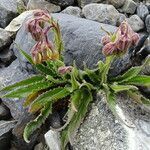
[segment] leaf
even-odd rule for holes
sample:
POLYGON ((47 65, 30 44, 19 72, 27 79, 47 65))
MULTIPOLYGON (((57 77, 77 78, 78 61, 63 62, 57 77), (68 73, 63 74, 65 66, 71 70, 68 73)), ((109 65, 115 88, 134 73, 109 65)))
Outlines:
POLYGON ((20 86, 24 86, 35 83, 36 82, 42 81, 44 78, 44 76, 38 75, 37 76, 33 76, 31 77, 16 83, 8 86, 2 89, 1 91, 9 91, 14 89, 15 88, 19 88, 20 86))
POLYGON ((28 95, 23 105, 25 107, 26 107, 32 103, 30 102, 32 102, 38 97, 39 93, 37 92, 33 92, 35 93, 30 93, 32 94, 28 95))
POLYGON ((23 135, 24 139, 27 143, 31 142, 29 140, 29 138, 33 133, 35 131, 43 124, 48 117, 50 113, 51 115, 52 111, 52 103, 47 103, 41 111, 40 115, 34 120, 32 121, 27 124, 24 130, 24 134, 23 135))
POLYGON ((150 105, 150 100, 145 97, 138 91, 134 91, 130 90, 132 91, 127 91, 127 94, 136 102, 141 104, 150 105))
POLYGON ((150 76, 142 75, 138 75, 140 76, 137 76, 133 78, 132 78, 124 83, 125 84, 132 84, 138 86, 145 86, 150 87, 150 76))
POLYGON ((113 92, 109 92, 106 97, 107 97, 107 102, 109 106, 109 107, 115 116, 116 112, 116 96, 113 92))
POLYGON ((36 82, 32 84, 30 84, 26 86, 19 88, 4 95, 3 97, 8 98, 22 98, 26 97, 30 94, 34 92, 41 91, 39 90, 47 89, 49 87, 53 86, 53 84, 46 81, 42 81, 40 82, 36 82))
POLYGON ((99 76, 94 72, 97 70, 91 70, 86 68, 85 72, 89 78, 92 82, 97 83, 99 82, 99 76))
POLYGON ((74 90, 78 89, 80 84, 77 80, 76 77, 77 79, 78 74, 77 70, 74 66, 71 73, 71 78, 72 90, 74 90))
POLYGON ((110 89, 107 84, 103 84, 105 95, 106 95, 107 103, 110 109, 115 116, 116 114, 116 96, 114 92, 110 90, 110 89))
POLYGON ((139 67, 134 67, 130 68, 127 72, 120 76, 112 78, 112 79, 109 80, 112 81, 116 81, 118 83, 122 83, 129 80, 134 77, 138 75, 140 72, 142 68, 140 65, 140 67, 138 66, 139 67))
POLYGON ((107 81, 108 73, 110 69, 111 65, 111 64, 115 58, 115 55, 111 55, 111 56, 106 57, 106 59, 104 67, 101 71, 101 77, 100 75, 101 79, 101 84, 103 84, 104 82, 104 85, 107 81))
POLYGON ((49 67, 42 64, 37 64, 35 65, 38 70, 42 73, 48 75, 50 75, 54 77, 57 75, 55 71, 54 73, 54 70, 49 68, 49 67))
POLYGON ((134 86, 130 85, 117 85, 113 84, 115 85, 110 85, 110 87, 115 93, 123 91, 127 91, 131 89, 134 90, 138 90, 138 88, 134 86))
POLYGON ((15 43, 18 49, 23 56, 33 65, 35 65, 33 61, 31 56, 21 49, 18 44, 15 43))
POLYGON ((75 113, 66 129, 63 132, 62 130, 62 135, 61 139, 62 143, 62 148, 65 149, 66 145, 69 141, 71 141, 73 135, 74 137, 74 134, 77 128, 79 127, 87 112, 89 104, 92 100, 93 98, 91 92, 84 88, 82 90, 83 97, 82 95, 81 103, 78 108, 78 111, 75 113))
POLYGON ((59 84, 65 83, 66 81, 58 78, 56 79, 52 76, 51 75, 47 75, 46 78, 48 80, 52 82, 52 83, 59 84))
POLYGON ((110 81, 115 81, 119 83, 123 83, 137 76, 146 65, 150 64, 150 57, 148 56, 145 61, 143 65, 135 67, 130 68, 127 72, 120 76, 116 77, 110 79, 110 81))
POLYGON ((55 101, 55 102, 59 99, 61 99, 69 95, 70 93, 69 88, 65 87, 59 87, 54 89, 53 89, 42 94, 35 100, 34 101, 30 107, 30 111, 29 109, 30 112, 35 112, 41 108, 48 102, 50 102, 55 101))

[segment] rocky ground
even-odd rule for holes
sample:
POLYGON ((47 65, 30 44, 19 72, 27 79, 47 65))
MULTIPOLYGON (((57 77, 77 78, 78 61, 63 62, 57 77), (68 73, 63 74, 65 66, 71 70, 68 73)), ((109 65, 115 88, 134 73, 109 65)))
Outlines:
MULTIPOLYGON (((34 72, 31 66, 18 51, 14 43, 16 43, 24 50, 30 54, 30 50, 34 43, 29 33, 27 33, 25 21, 31 18, 35 9, 45 9, 49 11, 55 19, 57 19, 60 25, 65 48, 64 55, 66 65, 72 64, 73 60, 76 60, 77 66, 82 69, 84 61, 89 68, 93 68, 99 59, 104 60, 101 50, 102 50, 101 38, 106 33, 100 28, 102 27, 109 31, 114 32, 120 24, 120 23, 126 19, 134 31, 139 33, 142 36, 146 34, 150 34, 150 0, 66 0, 0 0, 0 87, 5 86, 31 76, 34 72)), ((149 109, 131 102, 129 98, 124 95, 120 95, 118 98, 118 110, 121 119, 116 118, 113 116, 105 103, 105 98, 103 93, 99 93, 94 104, 92 104, 91 109, 76 135, 75 139, 73 141, 72 146, 68 147, 69 150, 73 149, 78 150, 150 150, 150 111, 149 109)), ((50 130, 51 127, 61 127, 61 118, 58 112, 56 112, 48 118, 47 123, 33 135, 31 142, 28 144, 23 141, 22 134, 24 127, 28 121, 35 117, 28 113, 26 109, 22 107, 23 99, 0 99, 0 150, 43 150, 47 149, 54 150, 60 150, 59 133, 50 130)), ((129 53, 122 59, 116 61, 110 73, 114 76, 133 64, 129 53)), ((147 94, 150 94, 149 89, 147 89, 147 94)), ((150 74, 149 70, 146 74, 150 74)))

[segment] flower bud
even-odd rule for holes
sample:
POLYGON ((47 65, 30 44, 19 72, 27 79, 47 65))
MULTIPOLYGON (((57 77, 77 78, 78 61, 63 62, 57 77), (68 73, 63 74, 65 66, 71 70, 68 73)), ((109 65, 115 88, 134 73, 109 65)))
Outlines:
POLYGON ((68 73, 72 71, 72 66, 62 66, 64 67, 60 67, 59 66, 58 71, 60 74, 64 74, 68 73))
POLYGON ((109 35, 105 35, 104 38, 103 36, 101 41, 103 45, 105 45, 110 42, 110 39, 109 35))

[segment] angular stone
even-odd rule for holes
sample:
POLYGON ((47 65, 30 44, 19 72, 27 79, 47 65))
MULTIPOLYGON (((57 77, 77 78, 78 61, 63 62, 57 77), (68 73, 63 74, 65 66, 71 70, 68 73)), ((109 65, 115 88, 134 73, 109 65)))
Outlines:
POLYGON ((150 15, 148 15, 145 20, 146 28, 148 33, 150 34, 150 15))
POLYGON ((13 52, 12 51, 8 49, 5 49, 1 51, 0 54, 0 59, 1 61, 6 63, 10 61, 11 60, 13 56, 13 52))
POLYGON ((99 3, 103 1, 104 0, 77 0, 79 6, 82 7, 83 7, 88 4, 93 3, 99 3))
POLYGON ((11 132, 10 132, 15 125, 16 123, 16 121, 0 121, 0 148, 1 150, 6 149, 6 150, 10 148, 11 138, 11 132))
POLYGON ((58 132, 51 130, 50 130, 44 135, 45 139, 45 140, 49 148, 49 150, 61 150, 60 136, 58 132))
POLYGON ((91 110, 87 115, 87 116, 81 126, 74 139, 73 145, 73 149, 78 150, 106 150, 138 150, 136 149, 146 150, 150 149, 149 140, 150 142, 150 116, 149 109, 146 108, 141 105, 136 104, 133 100, 126 96, 126 94, 119 95, 116 100, 117 100, 117 104, 116 108, 117 110, 117 114, 115 117, 110 111, 110 110, 107 105, 105 97, 102 93, 99 93, 95 104, 92 105, 92 109, 91 110))
POLYGON ((105 4, 88 4, 90 5, 85 5, 87 6, 83 7, 82 12, 85 17, 86 18, 91 20, 98 21, 98 22, 107 24, 116 25, 117 21, 117 20, 119 17, 119 13, 115 8, 114 6, 105 4))
POLYGON ((16 17, 18 12, 17 11, 17 4, 16 0, 6 0, 8 1, 4 0, 1 0, 0 3, 0 27, 4 27, 2 28, 6 27, 11 20, 16 17))
POLYGON ((117 26, 120 26, 121 23, 127 19, 127 17, 123 14, 120 13, 119 17, 117 21, 117 26))
POLYGON ((51 13, 52 12, 57 12, 61 10, 60 6, 58 6, 54 4, 48 2, 44 0, 29 0, 28 5, 27 3, 27 8, 28 10, 41 9, 47 10, 51 13))
POLYGON ((132 15, 131 17, 127 19, 127 20, 131 27, 135 32, 137 32, 144 28, 144 23, 140 18, 140 17, 136 15, 132 15))
POLYGON ((1 28, 0 29, 0 51, 2 51, 5 47, 10 46, 10 45, 12 41, 12 33, 9 32, 1 28))
POLYGON ((8 108, 2 103, 0 105, 0 120, 8 119, 12 116, 10 116, 10 112, 8 108))
MULTIPOLYGON (((29 75, 29 73, 25 71, 23 71, 20 69, 20 65, 18 61, 19 60, 15 60, 9 67, 5 68, 0 71, 0 85, 6 86, 19 81, 28 77, 29 75)), ((5 105, 10 109, 11 114, 14 119, 18 120, 20 116, 24 113, 24 109, 22 105, 23 103, 23 99, 9 99, 3 98, 2 100, 5 105)))
POLYGON ((68 6, 70 7, 68 7, 61 12, 62 13, 69 14, 67 15, 72 15, 77 17, 81 17, 81 9, 78 7, 68 6))
POLYGON ((135 11, 137 7, 137 4, 132 0, 126 0, 124 6, 123 5, 122 9, 124 13, 134 14, 135 11))
POLYGON ((31 11, 26 11, 22 13, 11 21, 10 24, 4 29, 7 31, 16 33, 22 25, 26 18, 27 19, 29 16, 30 18, 33 13, 34 12, 37 10, 29 10, 31 11))
POLYGON ((51 3, 53 3, 60 6, 64 7, 65 6, 69 6, 74 5, 75 0, 45 0, 48 1, 51 3))
POLYGON ((148 7, 142 3, 140 3, 140 4, 137 8, 137 15, 144 21, 146 17, 149 13, 148 7))
POLYGON ((125 2, 125 0, 108 0, 109 4, 112 4, 115 8, 119 8, 123 6, 125 2))

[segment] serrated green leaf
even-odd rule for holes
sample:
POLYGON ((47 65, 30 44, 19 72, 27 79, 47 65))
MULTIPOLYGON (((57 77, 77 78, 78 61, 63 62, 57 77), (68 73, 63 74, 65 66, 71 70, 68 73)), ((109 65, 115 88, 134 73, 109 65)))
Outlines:
POLYGON ((31 56, 24 51, 16 44, 17 47, 21 54, 33 65, 35 65, 33 61, 31 56))
POLYGON ((74 137, 74 134, 77 128, 79 127, 87 112, 89 104, 92 100, 93 98, 91 92, 86 89, 83 88, 82 91, 83 96, 82 97, 81 102, 83 102, 79 105, 78 110, 74 115, 71 120, 68 126, 67 127, 62 133, 61 142, 62 140, 62 149, 65 149, 66 145, 69 141, 71 141, 73 135, 74 137))
POLYGON ((59 79, 60 78, 55 79, 53 76, 49 75, 48 76, 47 74, 46 79, 52 82, 53 83, 57 84, 61 84, 67 82, 64 80, 61 79, 63 78, 59 79))
POLYGON ((140 76, 137 76, 133 78, 132 78, 129 80, 123 83, 126 84, 132 84, 138 86, 145 86, 150 87, 150 76, 142 75, 138 75, 140 76))
POLYGON ((127 94, 136 102, 142 104, 142 103, 146 105, 150 105, 150 100, 145 97, 138 91, 134 91, 130 90, 131 91, 127 91, 127 94))
POLYGON ((53 84, 46 81, 43 81, 39 82, 35 82, 34 84, 30 84, 26 86, 19 88, 4 95, 3 97, 8 98, 22 98, 26 97, 30 94, 34 92, 40 91, 41 90, 46 89, 52 86, 53 86, 53 84))
POLYGON ((30 112, 35 112, 44 106, 47 102, 51 102, 56 101, 59 99, 61 99, 69 95, 70 93, 69 89, 66 87, 59 87, 54 89, 53 89, 42 94, 31 104, 30 108, 30 112))
POLYGON ((113 92, 109 92, 106 97, 107 98, 107 102, 109 107, 115 116, 116 112, 116 96, 113 92))
POLYGON ((118 83, 122 83, 129 80, 134 77, 138 75, 140 72, 142 68, 142 66, 137 66, 139 67, 133 67, 131 68, 126 72, 122 75, 117 77, 115 77, 109 80, 112 81, 116 81, 118 83))
POLYGON ((33 76, 31 77, 16 83, 6 87, 1 90, 2 91, 10 91, 14 89, 14 88, 18 88, 22 86, 24 86, 35 83, 36 82, 42 81, 44 78, 44 76, 39 75, 33 76))
POLYGON ((78 69, 74 68, 73 69, 71 73, 71 78, 72 90, 75 90, 79 88, 80 84, 77 80, 77 78, 78 74, 76 70, 78 69))
POLYGON ((24 102, 23 106, 26 107, 30 105, 31 103, 32 102, 38 97, 39 93, 37 92, 33 92, 35 93, 31 93, 31 94, 27 96, 26 100, 24 102))
POLYGON ((116 96, 114 92, 110 90, 110 89, 107 84, 103 84, 104 90, 106 97, 107 103, 110 109, 115 116, 116 114, 116 96))
POLYGON ((113 84, 115 85, 110 85, 110 87, 115 93, 123 91, 127 91, 131 89, 133 90, 137 90, 139 89, 135 86, 129 85, 121 85, 113 84))
POLYGON ((37 64, 35 65, 38 70, 42 73, 48 75, 50 75, 54 77, 57 76, 56 72, 52 69, 49 68, 49 67, 42 64, 37 64))
POLYGON ((47 103, 41 111, 40 115, 34 120, 28 123, 25 128, 24 130, 24 134, 23 135, 24 139, 27 143, 31 142, 29 140, 30 137, 33 133, 35 131, 44 123, 47 118, 52 112, 52 103, 47 103))
POLYGON ((95 70, 91 70, 86 68, 86 70, 85 71, 90 80, 95 83, 99 83, 100 79, 98 75, 96 75, 95 70))

